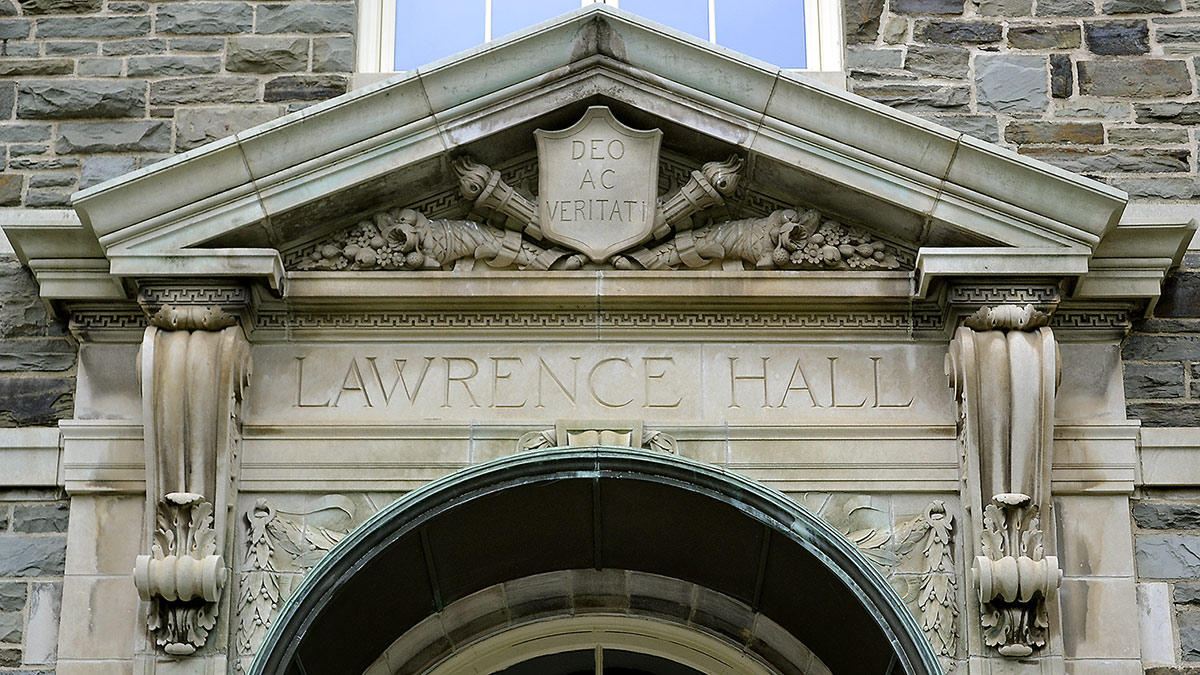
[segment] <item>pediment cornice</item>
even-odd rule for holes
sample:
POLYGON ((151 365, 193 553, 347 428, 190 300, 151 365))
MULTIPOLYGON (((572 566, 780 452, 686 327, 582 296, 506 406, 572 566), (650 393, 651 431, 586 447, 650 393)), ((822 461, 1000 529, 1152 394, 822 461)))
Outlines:
MULTIPOLYGON (((1147 280, 1176 264, 1187 224, 1174 223, 1155 250, 1170 253, 1124 261, 1102 242, 1115 235, 1127 197, 1120 191, 909 115, 597 4, 505 39, 338 97, 78 193, 72 202, 81 222, 74 230, 5 225, 16 249, 37 274, 49 299, 103 299, 133 292, 139 279, 217 277, 258 280, 281 295, 312 287, 292 256, 371 215, 452 192, 456 182, 452 161, 466 154, 496 166, 533 153, 534 129, 562 129, 575 122, 589 105, 606 105, 628 127, 662 130, 663 156, 696 165, 732 155, 743 159, 743 179, 754 191, 868 233, 912 280, 910 294, 922 298, 942 277, 1032 274, 1076 281, 1104 268, 1088 297, 1151 297, 1147 280)), ((760 210, 728 214, 727 221, 768 216, 760 210)))

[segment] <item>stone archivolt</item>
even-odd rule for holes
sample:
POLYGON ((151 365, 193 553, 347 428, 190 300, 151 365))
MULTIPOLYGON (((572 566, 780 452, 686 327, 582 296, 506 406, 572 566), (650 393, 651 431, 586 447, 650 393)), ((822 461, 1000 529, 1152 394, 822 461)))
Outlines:
POLYGON ((415 209, 396 208, 380 211, 305 248, 302 257, 290 259, 289 269, 318 271, 443 270, 480 261, 489 267, 525 270, 571 270, 587 268, 666 270, 705 268, 713 264, 739 264, 746 269, 831 270, 893 270, 907 263, 907 255, 864 230, 829 219, 812 208, 776 208, 765 216, 707 223, 694 227, 694 220, 715 207, 720 207, 739 184, 742 160, 735 156, 693 170, 685 183, 658 200, 651 243, 631 247, 596 264, 579 252, 544 241, 534 203, 504 181, 500 172, 464 156, 454 161, 461 197, 470 201, 470 210, 484 221, 431 218, 415 209))

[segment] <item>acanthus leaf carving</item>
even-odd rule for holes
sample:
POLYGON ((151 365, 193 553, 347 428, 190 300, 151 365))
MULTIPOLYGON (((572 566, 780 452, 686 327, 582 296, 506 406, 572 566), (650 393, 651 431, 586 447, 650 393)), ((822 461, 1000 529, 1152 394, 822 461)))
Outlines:
POLYGON ((217 555, 216 534, 213 529, 213 505, 201 495, 192 493, 169 493, 158 505, 151 555, 138 556, 135 562, 134 579, 140 598, 151 603, 148 626, 155 634, 156 643, 168 654, 179 656, 188 655, 206 644, 210 632, 215 625, 220 595, 226 581, 227 571, 222 556, 217 555))
MULTIPOLYGON (((235 636, 238 654, 243 657, 251 656, 257 652, 284 602, 290 595, 296 583, 348 534, 355 519, 356 508, 353 501, 342 495, 328 495, 315 501, 316 505, 299 512, 283 511, 267 498, 259 498, 242 514, 246 525, 245 548, 238 600, 238 616, 235 636), (323 512, 341 514, 341 525, 326 527, 309 522, 311 516, 323 512)), ((237 666, 241 671, 244 663, 238 659, 237 666)))
POLYGON ((903 556, 909 554, 920 545, 923 561, 916 601, 918 608, 920 625, 941 659, 946 670, 954 670, 958 636, 958 620, 957 577, 953 560, 953 517, 947 510, 944 501, 935 500, 928 505, 923 514, 898 527, 899 551, 903 556))

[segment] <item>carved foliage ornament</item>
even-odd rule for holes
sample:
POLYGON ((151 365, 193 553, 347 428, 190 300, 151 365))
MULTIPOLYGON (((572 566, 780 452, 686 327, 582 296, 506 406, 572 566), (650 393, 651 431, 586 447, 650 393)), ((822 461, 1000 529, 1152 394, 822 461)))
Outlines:
POLYGON ((471 201, 470 210, 486 221, 431 219, 414 209, 386 209, 319 242, 295 267, 302 270, 439 270, 480 261, 491 267, 525 270, 572 270, 586 267, 659 270, 702 267, 726 261, 754 269, 896 269, 900 264, 896 251, 863 230, 826 219, 815 209, 776 209, 767 216, 694 225, 693 217, 721 204, 738 186, 743 161, 735 155, 722 162, 708 162, 674 192, 655 199, 659 131, 637 131, 624 126, 606 108, 594 107, 574 127, 558 132, 539 131, 539 196, 536 204, 505 183, 498 171, 464 156, 451 163, 459 178, 461 196, 471 201))
POLYGON ((958 628, 957 577, 953 561, 953 516, 947 511, 943 501, 935 500, 928 505, 923 514, 899 526, 896 537, 899 541, 899 552, 904 555, 920 547, 924 562, 916 600, 922 628, 937 652, 947 670, 953 670, 957 648, 958 628))

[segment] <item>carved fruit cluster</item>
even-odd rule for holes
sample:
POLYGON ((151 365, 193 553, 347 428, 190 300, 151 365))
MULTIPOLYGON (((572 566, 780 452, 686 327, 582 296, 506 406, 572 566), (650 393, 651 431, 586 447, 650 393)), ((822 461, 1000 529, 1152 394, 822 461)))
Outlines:
POLYGON ((846 226, 835 221, 827 220, 801 244, 788 246, 786 240, 784 250, 776 249, 775 262, 782 266, 789 263, 795 265, 814 265, 832 267, 868 268, 873 267, 890 267, 885 245, 881 242, 872 239, 869 233, 859 228, 846 226), (779 261, 780 253, 786 253, 786 259, 779 261))
POLYGON ((425 262, 425 255, 419 251, 409 250, 404 241, 397 241, 385 235, 372 221, 362 221, 357 224, 334 234, 330 240, 315 249, 299 267, 305 270, 327 270, 331 271, 379 269, 390 270, 409 270, 421 268, 425 262))

